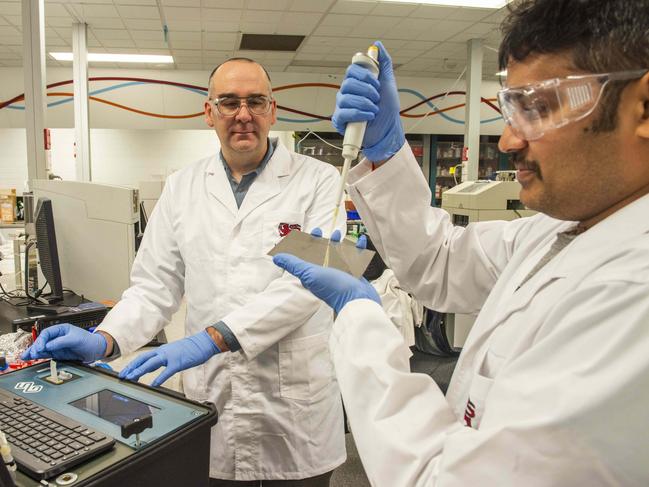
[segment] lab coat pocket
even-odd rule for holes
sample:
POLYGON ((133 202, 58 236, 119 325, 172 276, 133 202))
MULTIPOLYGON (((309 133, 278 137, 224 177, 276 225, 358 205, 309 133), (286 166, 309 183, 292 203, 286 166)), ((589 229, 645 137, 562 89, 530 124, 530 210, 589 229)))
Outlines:
POLYGON ((283 398, 298 400, 307 400, 312 399, 333 381, 333 368, 330 357, 328 345, 328 332, 323 332, 315 335, 288 340, 279 341, 280 394, 283 398))
POLYGON ((487 397, 495 379, 488 378, 475 372, 473 376, 465 409, 463 419, 466 426, 476 429, 479 428, 484 412, 487 397))
POLYGON ((265 214, 263 218, 262 250, 264 254, 271 250, 279 241, 293 230, 302 230, 304 218, 304 214, 299 212, 291 211, 272 211, 265 214))

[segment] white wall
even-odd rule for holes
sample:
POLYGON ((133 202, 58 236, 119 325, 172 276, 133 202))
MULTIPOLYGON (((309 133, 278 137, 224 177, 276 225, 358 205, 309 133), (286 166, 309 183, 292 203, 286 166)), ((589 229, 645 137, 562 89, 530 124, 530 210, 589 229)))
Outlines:
MULTIPOLYGON (((137 188, 140 181, 160 180, 189 163, 218 152, 220 146, 214 130, 141 130, 91 129, 91 146, 92 180, 99 183, 121 185, 137 188)), ((16 188, 18 192, 24 191, 24 183, 27 178, 26 139, 25 129, 0 129, 0 188, 16 188)), ((51 153, 53 173, 66 180, 75 180, 74 129, 51 129, 52 148, 51 153)), ((279 137, 286 146, 292 144, 291 133, 271 132, 270 137, 279 137)))
POLYGON ((27 178, 26 130, 21 128, 15 129, 0 129, 0 189, 15 188, 21 194, 24 190, 24 183, 27 178))

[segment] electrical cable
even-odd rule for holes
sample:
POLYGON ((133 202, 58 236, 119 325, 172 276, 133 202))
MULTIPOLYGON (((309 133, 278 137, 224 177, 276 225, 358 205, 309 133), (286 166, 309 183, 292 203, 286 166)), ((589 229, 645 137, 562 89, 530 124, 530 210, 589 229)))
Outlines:
MULTIPOLYGON (((453 84, 447 91, 439 103, 441 105, 459 82, 465 74, 467 69, 467 64, 464 68, 456 80, 453 84)), ((428 112, 415 123, 407 129, 406 133, 410 133, 424 120, 432 114, 437 112, 439 110, 437 107, 433 107, 433 109, 428 112)))
POLYGON ((343 151, 342 147, 337 146, 327 141, 321 137, 315 132, 307 127, 307 132, 305 136, 300 139, 296 144, 296 149, 298 153, 301 153, 301 147, 300 147, 302 142, 311 135, 312 135, 319 139, 327 145, 328 145, 340 151, 343 151))

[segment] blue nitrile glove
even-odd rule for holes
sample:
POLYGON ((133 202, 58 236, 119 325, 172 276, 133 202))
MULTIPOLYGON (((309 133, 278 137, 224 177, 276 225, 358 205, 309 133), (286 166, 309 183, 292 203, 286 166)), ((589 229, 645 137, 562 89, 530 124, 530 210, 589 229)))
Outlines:
POLYGON ((177 372, 202 364, 221 351, 212 339, 206 330, 199 333, 171 343, 163 345, 154 350, 148 351, 141 354, 128 364, 119 374, 119 378, 129 380, 138 380, 141 376, 154 371, 163 366, 166 367, 151 384, 158 387, 177 372))
MULTIPOLYGON (((363 234, 359 236, 356 245, 356 247, 360 249, 367 249, 367 236, 363 234)), ((338 243, 341 239, 341 234, 340 230, 334 230, 331 236, 330 240, 338 243)), ((319 227, 315 227, 311 232, 312 236, 320 238, 323 236, 322 231, 319 227)))
MULTIPOLYGON (((380 297, 372 285, 364 278, 358 279, 345 272, 331 268, 326 268, 306 262, 290 254, 280 253, 273 257, 273 262, 290 273, 299 278, 304 287, 339 313, 348 302, 357 299, 369 299, 381 304, 380 297)), ((340 233, 337 229, 332 235, 331 241, 340 241, 340 233)), ((360 238, 356 246, 363 249, 366 244, 366 238, 360 238)), ((316 228, 310 233, 317 237, 322 235, 320 228, 316 228)))
POLYGON ((31 360, 49 358, 56 360, 64 360, 81 361, 87 363, 103 358, 107 347, 106 338, 100 333, 91 333, 81 328, 67 324, 58 324, 44 329, 39 335, 32 346, 27 349, 21 356, 21 360, 31 360))
POLYGON ((391 58, 380 41, 374 43, 379 48, 379 79, 375 79, 368 69, 354 64, 350 65, 336 97, 336 108, 332 117, 332 123, 334 128, 343 135, 348 122, 368 121, 363 141, 363 153, 370 161, 377 162, 387 160, 403 146, 405 139, 400 117, 400 103, 391 58))

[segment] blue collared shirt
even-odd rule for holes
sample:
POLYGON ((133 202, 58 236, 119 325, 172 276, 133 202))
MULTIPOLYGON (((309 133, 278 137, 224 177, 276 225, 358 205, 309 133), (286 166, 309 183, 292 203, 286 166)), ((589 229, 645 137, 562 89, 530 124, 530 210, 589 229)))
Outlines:
POLYGON ((240 207, 248 191, 256 177, 264 170, 274 151, 277 143, 277 139, 272 139, 268 138, 268 147, 265 155, 261 162, 255 170, 242 176, 241 181, 237 182, 233 175, 231 169, 225 161, 221 150, 219 155, 232 189, 238 208, 240 207))
MULTIPOLYGON (((242 176, 241 181, 237 182, 233 176, 231 169, 225 161, 222 152, 220 152, 220 158, 231 186, 238 208, 240 207, 248 191, 256 177, 264 170, 274 151, 278 140, 269 138, 267 151, 259 166, 253 171, 242 176)), ((232 352, 240 350, 241 346, 232 331, 223 321, 220 321, 212 326, 223 336, 224 341, 232 352)))

